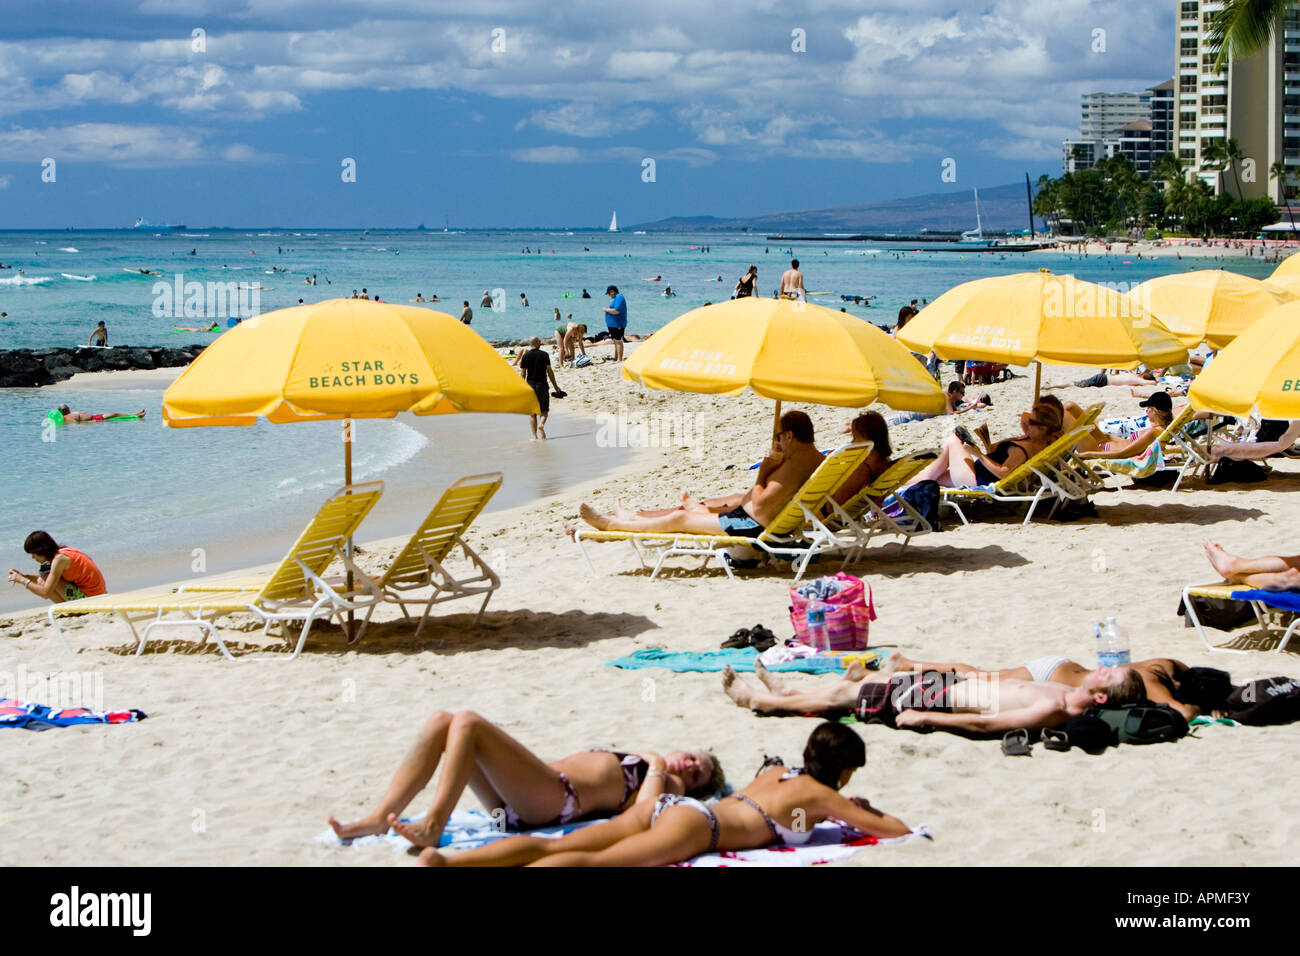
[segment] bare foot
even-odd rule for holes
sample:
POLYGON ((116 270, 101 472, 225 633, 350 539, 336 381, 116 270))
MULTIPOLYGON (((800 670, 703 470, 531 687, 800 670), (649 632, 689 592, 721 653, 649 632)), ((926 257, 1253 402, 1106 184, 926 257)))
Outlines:
POLYGON ((611 522, 610 519, 596 511, 585 503, 581 503, 579 509, 580 516, 588 523, 599 530, 609 530, 611 522))
POLYGON ((788 686, 784 680, 770 672, 760 659, 755 659, 754 668, 756 676, 768 689, 778 694, 784 694, 788 692, 788 686))
POLYGON ((728 664, 724 669, 722 675, 722 681, 724 693, 740 706, 749 707, 752 700, 752 689, 743 681, 738 680, 736 671, 728 664))
POLYGON ((1209 561, 1216 571, 1225 580, 1229 580, 1235 571, 1236 559, 1216 543, 1207 541, 1204 546, 1205 553, 1209 561))
POLYGON ((328 821, 333 830, 340 839, 350 839, 370 835, 381 835, 387 832, 389 828, 387 823, 379 816, 373 815, 347 824, 341 823, 331 815, 328 821))
POLYGON ((388 821, 390 826, 399 834, 416 846, 427 847, 436 847, 441 835, 441 827, 435 827, 429 817, 413 823, 401 821, 396 814, 389 814, 388 821))
POLYGON ((886 679, 892 676, 899 668, 903 661, 901 653, 897 651, 893 651, 881 665, 876 673, 883 675, 886 679))
POLYGON ((571 540, 576 541, 575 535, 576 533, 576 528, 571 524, 567 522, 563 522, 562 529, 565 535, 571 540))
POLYGON ((855 682, 864 679, 868 673, 867 669, 860 660, 854 659, 849 664, 844 673, 844 679, 855 682))
POLYGON ((137 414, 140 419, 144 419, 146 414, 146 409, 141 409, 137 414))
POLYGON ((420 866, 433 867, 442 867, 448 865, 445 857, 436 850, 432 848, 426 848, 419 854, 418 863, 420 866))
POLYGON ((538 431, 539 435, 538 437, 543 440, 547 439, 547 437, 544 426, 539 426, 538 431))

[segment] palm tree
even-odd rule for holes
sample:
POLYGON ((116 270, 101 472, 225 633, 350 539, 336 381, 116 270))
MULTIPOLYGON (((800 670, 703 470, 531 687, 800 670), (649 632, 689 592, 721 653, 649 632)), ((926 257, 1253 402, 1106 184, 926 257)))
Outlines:
POLYGON ((1216 54, 1215 69, 1221 71, 1226 67, 1231 57, 1243 58, 1262 51, 1282 30, 1290 0, 1225 0, 1223 9, 1212 15, 1210 35, 1206 39, 1206 52, 1216 54))
POLYGON ((1183 163, 1176 153, 1170 152, 1160 157, 1152 166, 1150 179, 1161 182, 1164 186, 1167 192, 1175 181, 1185 180, 1185 168, 1183 163))
POLYGON ((1244 199, 1236 169, 1246 157, 1238 141, 1234 138, 1228 138, 1224 145, 1223 154, 1230 172, 1237 187, 1238 199, 1244 199))
POLYGON ((1243 198, 1236 172, 1235 165, 1245 158, 1239 143, 1236 139, 1231 138, 1226 140, 1211 140, 1204 149, 1202 156, 1202 166, 1213 171, 1221 172, 1227 170, 1232 173, 1233 179, 1237 186, 1238 199, 1243 198))

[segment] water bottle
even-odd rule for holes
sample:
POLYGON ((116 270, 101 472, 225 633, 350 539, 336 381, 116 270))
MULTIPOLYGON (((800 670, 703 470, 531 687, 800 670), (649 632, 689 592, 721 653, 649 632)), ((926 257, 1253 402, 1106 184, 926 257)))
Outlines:
POLYGON ((1127 634, 1118 624, 1115 617, 1108 617, 1104 623, 1097 623, 1095 630, 1097 641, 1097 667, 1107 666, 1114 667, 1130 664, 1130 653, 1127 634))
POLYGON ((806 606, 806 619, 809 644, 821 651, 830 650, 830 638, 826 620, 827 605, 823 602, 815 600, 809 600, 806 606))

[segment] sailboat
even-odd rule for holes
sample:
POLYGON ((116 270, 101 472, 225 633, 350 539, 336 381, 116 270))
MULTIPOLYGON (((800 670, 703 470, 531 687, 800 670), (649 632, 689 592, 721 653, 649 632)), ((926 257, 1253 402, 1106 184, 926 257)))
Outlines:
POLYGON ((979 206, 978 191, 976 187, 974 194, 977 224, 975 229, 962 232, 959 242, 969 244, 980 244, 985 245, 988 241, 983 237, 979 206))
POLYGON ((608 228, 608 232, 618 232, 617 220, 616 211, 612 214, 611 222, 608 228))

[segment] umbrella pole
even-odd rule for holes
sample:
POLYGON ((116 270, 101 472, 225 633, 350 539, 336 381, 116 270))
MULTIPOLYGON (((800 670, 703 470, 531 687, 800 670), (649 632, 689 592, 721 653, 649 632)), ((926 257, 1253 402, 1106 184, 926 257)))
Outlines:
MULTIPOLYGON (((344 420, 345 486, 352 486, 352 440, 353 422, 350 418, 344 420)), ((345 552, 349 561, 346 571, 346 590, 350 595, 354 585, 353 575, 350 562, 352 558, 352 540, 350 535, 345 544, 345 552)), ((353 640, 354 626, 354 612, 349 609, 345 630, 347 642, 351 644, 353 640)))
POLYGON ((1041 371, 1041 361, 1035 360, 1034 402, 1037 403, 1040 395, 1041 371))
POLYGON ((780 431, 780 423, 782 412, 782 402, 778 399, 775 403, 775 407, 773 429, 773 437, 777 436, 780 431))

